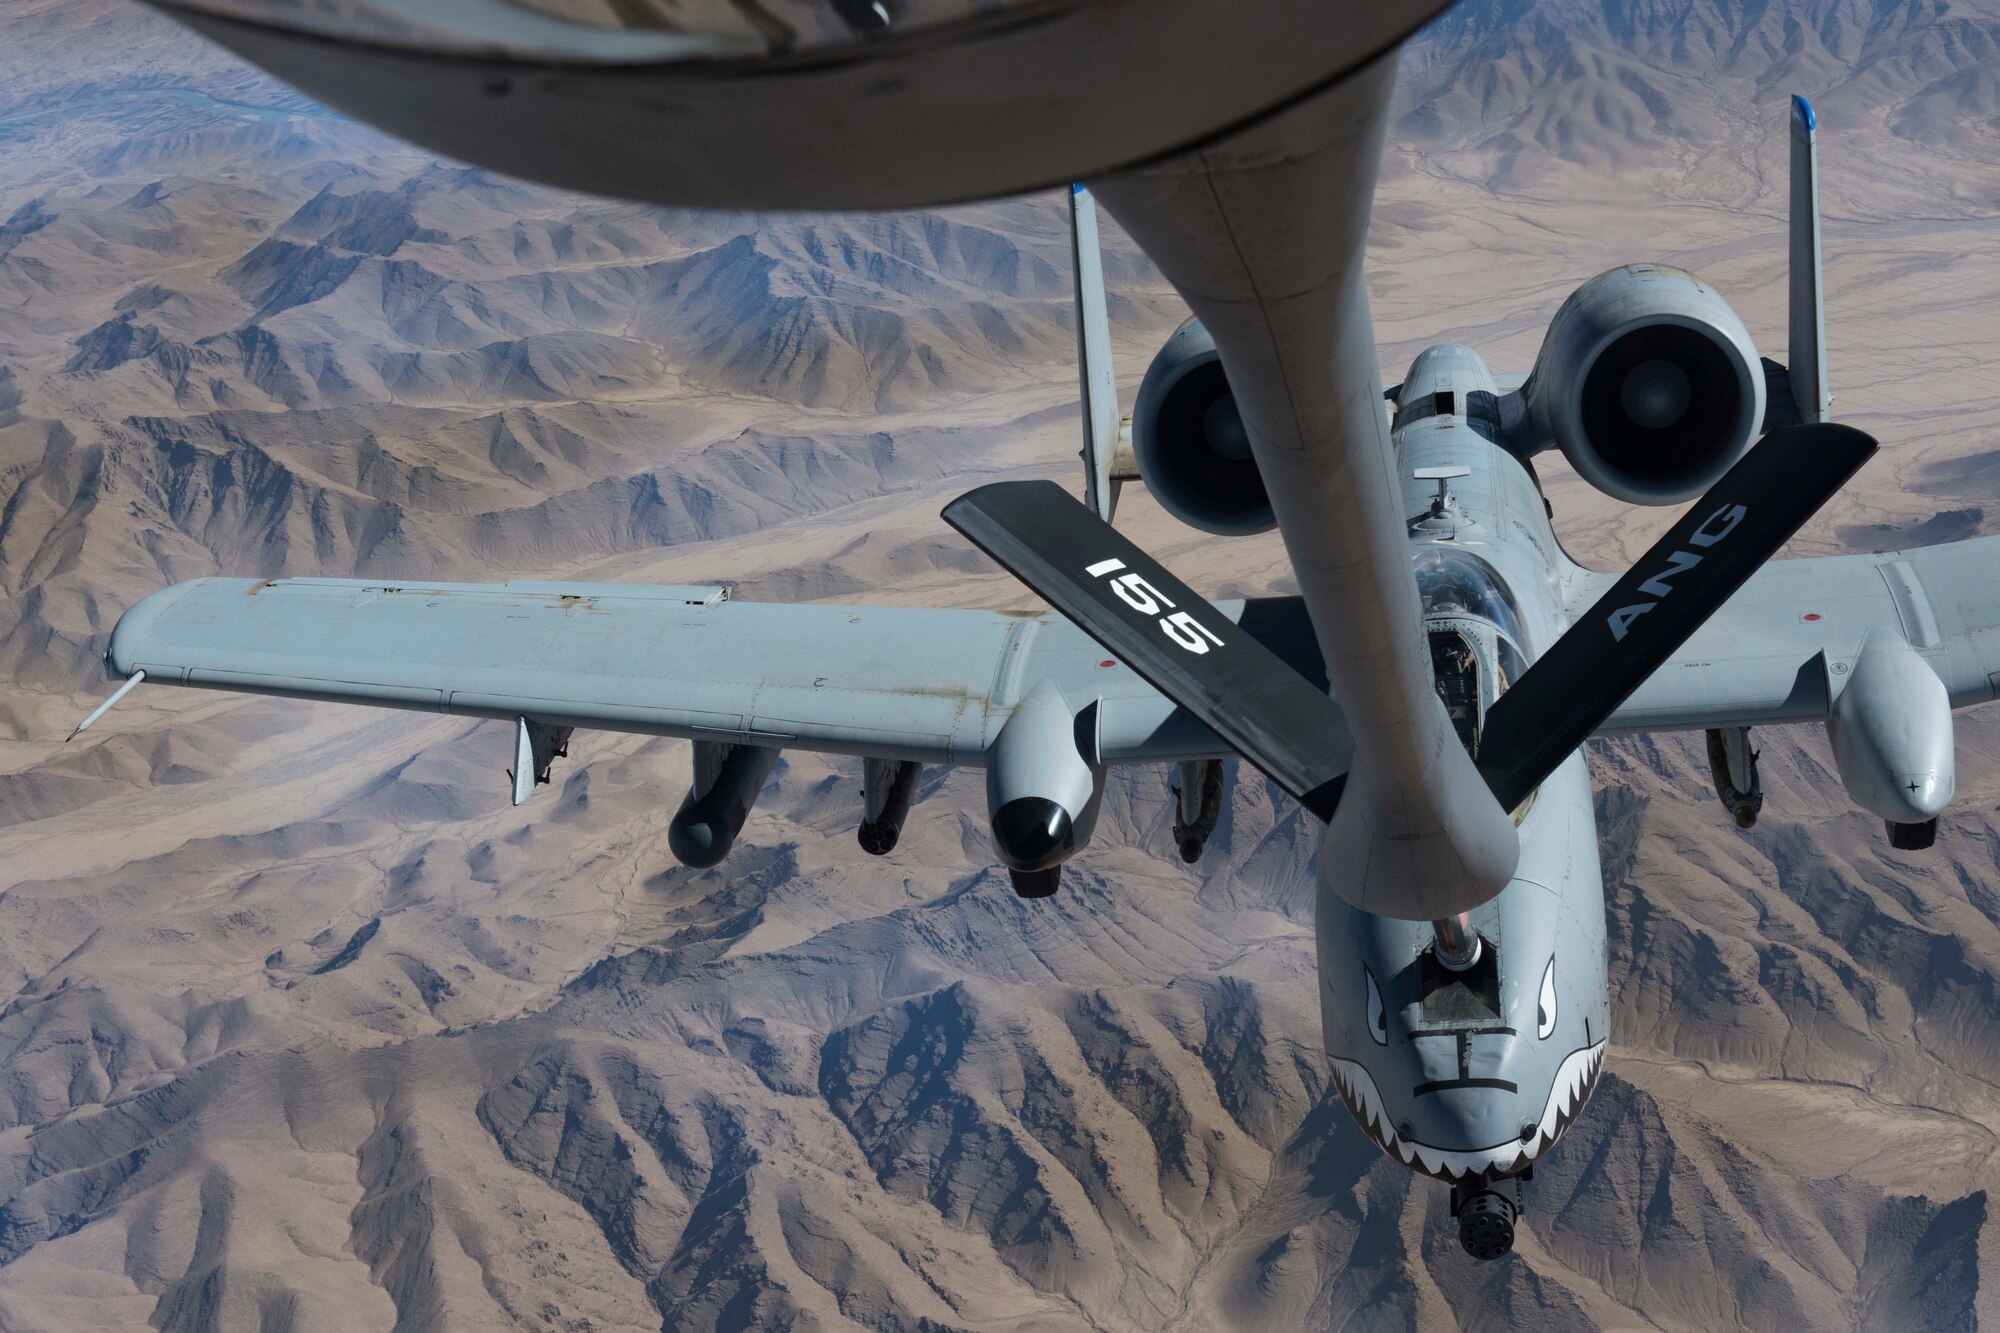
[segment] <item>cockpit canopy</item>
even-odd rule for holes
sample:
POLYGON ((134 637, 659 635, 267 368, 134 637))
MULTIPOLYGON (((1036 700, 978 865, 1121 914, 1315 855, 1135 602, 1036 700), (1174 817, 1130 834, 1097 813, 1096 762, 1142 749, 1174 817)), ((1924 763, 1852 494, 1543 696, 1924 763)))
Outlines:
POLYGON ((1415 554, 1414 564, 1435 684, 1462 744, 1475 755, 1486 710, 1527 667, 1519 645, 1524 639, 1518 607, 1505 586, 1488 562, 1462 548, 1432 545, 1415 554))
POLYGON ((1424 617, 1451 616, 1484 619, 1517 645, 1524 641, 1519 612, 1513 597, 1490 564, 1467 549, 1445 545, 1432 545, 1419 550, 1412 559, 1424 617))

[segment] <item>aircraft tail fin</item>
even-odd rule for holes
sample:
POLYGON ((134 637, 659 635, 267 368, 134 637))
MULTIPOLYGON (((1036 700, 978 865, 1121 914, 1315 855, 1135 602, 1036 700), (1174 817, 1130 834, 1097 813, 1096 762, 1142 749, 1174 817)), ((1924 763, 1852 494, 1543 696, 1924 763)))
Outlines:
POLYGON ((1115 510, 1119 485, 1114 466, 1120 435, 1120 421, 1115 374, 1112 363, 1106 295, 1095 203, 1088 190, 1081 184, 1072 185, 1069 198, 1084 435, 1085 503, 1099 518, 1109 523, 1115 510))
POLYGON ((1788 374, 1800 422, 1815 423, 1829 419, 1831 396, 1826 374, 1824 317, 1822 291, 1822 258, 1816 142, 1816 115, 1810 102, 1803 95, 1793 94, 1790 113, 1789 292, 1789 321, 1788 374))

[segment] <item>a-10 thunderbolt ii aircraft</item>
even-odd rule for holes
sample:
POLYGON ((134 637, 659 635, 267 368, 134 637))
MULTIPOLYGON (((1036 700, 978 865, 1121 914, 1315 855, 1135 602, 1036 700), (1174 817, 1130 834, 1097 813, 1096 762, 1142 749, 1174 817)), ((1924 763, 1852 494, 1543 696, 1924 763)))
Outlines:
POLYGON ((125 691, 144 681, 497 718, 515 728, 514 799, 527 800, 580 727, 685 737, 695 744, 694 784, 669 827, 674 854, 701 867, 723 860, 782 748, 850 753, 864 764, 863 849, 892 850, 924 764, 983 767, 995 852, 1024 896, 1057 892, 1061 865, 1088 844, 1110 765, 1177 764, 1175 837, 1192 861, 1215 826, 1230 758, 1250 762, 1326 824, 1315 866, 1323 1032, 1340 1095, 1369 1135, 1397 1161, 1450 1183, 1462 1241, 1483 1259, 1511 1248, 1525 1178, 1583 1108, 1603 1065, 1610 1023, 1596 830, 1582 742, 1596 734, 1705 729, 1719 797, 1745 826, 1761 806, 1752 726, 1822 722, 1847 791, 1908 851, 1927 847, 1953 790, 1952 708, 1993 699, 2000 676, 2000 546, 1989 540, 1877 555, 1766 562, 1875 450, 1872 439, 1827 421, 1812 110, 1794 101, 1789 366, 1763 361, 1723 298, 1688 272, 1644 264, 1600 274, 1557 311, 1531 374, 1500 380, 1465 346, 1431 347, 1383 394, 1360 264, 1397 42, 1440 4, 1353 5, 1335 23, 1318 0, 1161 0, 1147 8, 1092 0, 794 0, 772 5, 624 6, 573 24, 556 1, 460 0, 432 11, 393 0, 308 10, 279 0, 160 0, 172 13, 324 99, 423 143, 541 180, 662 202, 773 207, 890 206, 951 200, 1085 177, 1195 310, 1146 371, 1123 450, 1089 193, 1073 191, 1086 446, 1084 504, 1051 482, 997 483, 954 500, 943 516, 1056 608, 1043 615, 738 602, 721 587, 206 578, 153 593, 119 620, 105 660, 125 691), (1181 519, 1220 535, 1280 529, 1301 595, 1210 603, 1111 528, 1118 485, 1135 478, 1181 519), (1623 576, 1578 567, 1557 544, 1532 460, 1551 446, 1603 491, 1635 504, 1695 503, 1623 576))

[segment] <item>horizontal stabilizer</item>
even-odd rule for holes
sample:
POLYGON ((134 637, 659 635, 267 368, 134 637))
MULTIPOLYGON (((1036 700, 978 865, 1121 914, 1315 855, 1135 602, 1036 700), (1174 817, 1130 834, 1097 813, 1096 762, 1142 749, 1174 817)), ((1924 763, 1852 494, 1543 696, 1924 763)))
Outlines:
POLYGON ((1877 450, 1873 438, 1848 426, 1824 423, 1785 427, 1769 434, 1748 452, 1491 707, 1485 722, 1476 764, 1504 808, 1512 811, 1718 610, 1877 450))
POLYGON ((1185 709, 1323 820, 1331 817, 1345 775, 1336 770, 1352 749, 1344 716, 1330 698, 1087 508, 1050 481, 987 484, 955 500, 942 511, 945 520, 1168 698, 1185 709))

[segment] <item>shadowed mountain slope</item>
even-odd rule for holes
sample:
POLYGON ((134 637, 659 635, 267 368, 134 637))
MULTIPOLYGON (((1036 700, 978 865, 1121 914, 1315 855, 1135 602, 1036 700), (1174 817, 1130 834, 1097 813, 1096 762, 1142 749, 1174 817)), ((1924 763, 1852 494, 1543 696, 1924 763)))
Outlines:
MULTIPOLYGON (((1048 196, 924 214, 765 219, 656 210, 567 196, 428 159, 313 106, 127 3, 7 0, 0 10, 0 947, 0 1327, 22 1330, 894 1329, 1969 1328, 1992 1322, 2000 1271, 1987 1221, 2000 1088, 2000 717, 1960 715, 1960 794, 1932 856, 1896 854, 1845 800, 1817 731, 1764 733, 1765 821, 1741 834, 1712 797, 1698 737, 1597 747, 1615 1024, 1610 1072, 1562 1146, 1539 1167, 1517 1256, 1480 1268, 1457 1247, 1443 1192, 1382 1158, 1328 1088, 1312 965, 1311 822, 1255 774, 1233 773, 1219 829, 1198 868, 1175 858, 1162 772, 1117 774, 1095 838, 1051 901, 1020 902, 993 866, 978 774, 928 772, 900 848, 879 861, 858 854, 859 765, 787 754, 726 865, 696 873, 671 862, 664 826, 689 777, 685 746, 586 734, 528 805, 508 804, 502 727, 144 688, 74 746, 59 740, 105 688, 97 663, 118 613, 162 583, 213 573, 730 582, 740 597, 1022 607, 1032 600, 938 522, 947 498, 994 475, 1075 478, 1076 415, 1065 212, 1048 196)), ((2000 356, 1992 4, 1624 5, 1468 0, 1410 49, 1373 237, 1371 281, 1389 378, 1426 342, 1469 340, 1501 370, 1525 369, 1562 295, 1612 261, 1657 258, 1696 267, 1729 296, 1766 352, 1783 345, 1783 95, 1811 92, 1822 109, 1832 372, 1840 414, 1884 439, 1884 453, 1794 546, 1807 554, 1977 534, 2000 509, 1991 374, 2000 356)), ((1213 541, 1178 526, 1132 489, 1120 525, 1218 597, 1286 589, 1276 540, 1213 541)), ((1541 469, 1569 549, 1608 568, 1642 547, 1673 515, 1619 510, 1552 461, 1541 469)), ((1183 311, 1128 243, 1109 236, 1113 324, 1126 394, 1183 311)))

